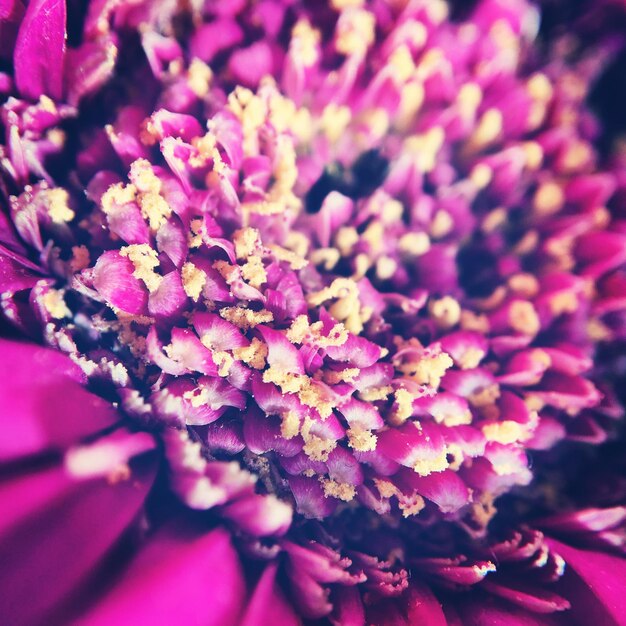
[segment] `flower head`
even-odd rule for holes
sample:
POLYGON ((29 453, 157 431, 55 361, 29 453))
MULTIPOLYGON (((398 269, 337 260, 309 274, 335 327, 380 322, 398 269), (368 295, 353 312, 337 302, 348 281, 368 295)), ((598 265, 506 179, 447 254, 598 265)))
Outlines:
MULTIPOLYGON (((540 9, 531 3, 483 0, 466 16, 454 20, 444 0, 307 3, 289 2, 103 5, 93 2, 65 45, 66 5, 44 0, 13 8, 3 23, 14 36, 12 72, 0 75, 5 142, 0 149, 3 199, 7 200, 0 253, 3 316, 23 333, 67 355, 74 376, 119 410, 132 434, 118 430, 77 447, 65 448, 104 428, 95 421, 85 432, 63 431, 64 468, 81 484, 94 475, 114 483, 133 480, 129 459, 148 456, 158 440, 168 487, 195 522, 167 522, 147 504, 146 527, 160 536, 186 532, 240 565, 223 530, 201 535, 202 522, 228 527, 249 559, 268 560, 248 609, 248 624, 260 619, 269 593, 290 613, 275 584, 278 569, 299 616, 348 624, 393 619, 414 623, 426 614, 445 620, 430 586, 445 597, 474 586, 499 600, 459 604, 464 623, 478 623, 485 611, 550 613, 570 608, 564 564, 591 587, 577 550, 545 537, 542 531, 601 547, 621 545, 624 502, 573 512, 550 491, 563 458, 615 436, 623 412, 612 387, 620 369, 601 356, 611 343, 623 345, 626 250, 624 161, 599 153, 600 124, 586 105, 588 92, 619 49, 617 37, 592 42, 566 34, 538 45, 540 9)), ((148 546, 129 571, 155 558, 148 546)), ((121 587, 109 606, 128 605, 121 587)), ((229 603, 226 621, 241 617, 229 603)), ((586 33, 584 18, 573 32, 586 33)))

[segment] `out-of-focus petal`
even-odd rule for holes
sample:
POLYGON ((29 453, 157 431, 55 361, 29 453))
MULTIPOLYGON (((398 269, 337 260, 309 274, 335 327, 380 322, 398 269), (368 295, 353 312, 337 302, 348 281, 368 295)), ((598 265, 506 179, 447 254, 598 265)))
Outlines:
POLYGON ((61 99, 63 88, 63 70, 65 51, 66 25, 66 0, 32 0, 28 5, 18 33, 14 51, 15 79, 18 89, 23 96, 35 100, 44 94, 55 100, 61 99))
POLYGON ((235 626, 244 606, 245 598, 245 583, 241 564, 227 532, 222 529, 207 531, 188 523, 179 521, 164 528, 151 537, 136 557, 128 566, 111 591, 98 601, 95 607, 75 623, 81 626, 109 626, 113 624, 183 624, 191 626, 235 626))

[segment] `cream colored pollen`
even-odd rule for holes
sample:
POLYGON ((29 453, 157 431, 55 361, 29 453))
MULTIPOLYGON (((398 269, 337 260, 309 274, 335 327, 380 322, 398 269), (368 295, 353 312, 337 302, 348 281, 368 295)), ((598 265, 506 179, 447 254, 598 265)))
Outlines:
POLYGON ((163 278, 153 270, 159 266, 158 253, 147 244, 133 244, 120 248, 120 255, 129 259, 136 268, 132 275, 144 282, 150 292, 154 292, 159 286, 163 278))
POLYGON ((197 302, 206 283, 207 275, 205 271, 197 267, 191 262, 186 262, 182 268, 182 280, 183 288, 188 297, 197 302))

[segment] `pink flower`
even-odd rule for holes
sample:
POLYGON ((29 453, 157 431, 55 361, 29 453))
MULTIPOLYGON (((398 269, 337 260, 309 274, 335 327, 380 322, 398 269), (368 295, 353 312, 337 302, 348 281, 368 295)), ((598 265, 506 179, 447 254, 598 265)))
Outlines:
POLYGON ((608 453, 621 432, 626 258, 626 168, 618 150, 603 151, 602 122, 587 106, 587 93, 620 53, 622 9, 609 2, 568 22, 571 33, 539 34, 541 8, 525 1, 483 0, 464 14, 441 0, 219 3, 89 3, 79 18, 60 1, 0 4, 1 53, 9 70, 0 75, 0 121, 5 138, 0 148, 0 307, 4 334, 21 340, 4 340, 2 392, 10 430, 1 461, 5 528, 0 534, 0 555, 8 573, 1 596, 11 623, 296 623, 321 619, 336 624, 620 623, 623 568, 623 548, 626 490, 608 453), (44 581, 45 590, 31 600, 33 581, 44 581))

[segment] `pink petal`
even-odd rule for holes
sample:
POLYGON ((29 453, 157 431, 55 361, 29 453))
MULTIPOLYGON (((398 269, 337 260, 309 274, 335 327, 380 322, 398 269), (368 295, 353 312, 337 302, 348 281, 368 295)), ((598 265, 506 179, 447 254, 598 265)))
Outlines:
POLYGON ((227 532, 223 529, 209 530, 179 521, 164 528, 153 536, 126 569, 110 593, 104 596, 93 610, 76 623, 81 626, 109 626, 113 624, 183 624, 190 626, 235 626, 245 602, 245 584, 241 564, 227 532))
POLYGON ((0 415, 5 435, 0 438, 0 460, 7 461, 30 455, 67 447, 89 436, 114 424, 119 418, 112 406, 84 389, 81 384, 85 379, 81 369, 62 354, 33 345, 0 339, 0 404, 3 408, 0 415))
POLYGON ((50 616, 53 608, 91 574, 137 515, 151 485, 156 469, 153 460, 142 459, 135 467, 130 478, 115 482, 102 478, 76 480, 62 468, 54 467, 36 472, 18 474, 4 481, 0 489, 0 558, 4 566, 0 574, 0 613, 7 622, 15 625, 22 624, 44 623, 50 616), (41 581, 35 595, 32 588, 37 581, 41 581))
POLYGON ((458 608, 463 626, 553 626, 570 624, 574 622, 562 622, 557 618, 546 615, 537 615, 514 606, 501 600, 483 596, 460 602, 458 608))
POLYGON ((116 251, 107 251, 99 257, 93 270, 93 284, 96 289, 109 305, 130 314, 139 315, 147 313, 148 292, 143 282, 134 276, 135 267, 131 261, 116 251))
POLYGON ((552 539, 548 539, 548 545, 562 556, 567 564, 566 571, 560 591, 571 601, 573 614, 584 624, 622 624, 626 613, 626 596, 623 591, 626 587, 626 560, 606 554, 577 549, 552 539))
POLYGON ((293 609, 286 600, 276 580, 277 570, 277 562, 269 564, 265 569, 255 587, 239 626, 264 626, 271 624, 289 626, 298 626, 301 622, 293 609))
POLYGON ((19 92, 25 97, 35 100, 45 94, 55 100, 60 100, 62 96, 66 29, 66 6, 64 0, 32 0, 28 5, 17 36, 14 53, 15 79, 19 92))

